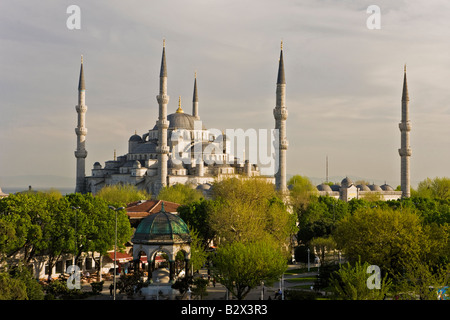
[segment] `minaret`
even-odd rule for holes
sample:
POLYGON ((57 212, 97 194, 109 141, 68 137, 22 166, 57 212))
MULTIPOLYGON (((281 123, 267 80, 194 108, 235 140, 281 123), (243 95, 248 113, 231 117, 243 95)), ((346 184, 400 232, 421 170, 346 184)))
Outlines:
POLYGON ((167 119, 167 105, 169 101, 169 97, 167 94, 167 71, 165 51, 165 41, 164 39, 160 74, 160 85, 159 94, 156 98, 159 105, 159 117, 157 122, 158 132, 158 144, 157 148, 158 158, 158 175, 159 179, 157 187, 157 193, 164 187, 167 185, 167 177, 168 173, 167 168, 169 148, 167 144, 167 130, 169 126, 169 123, 167 119))
POLYGON ((81 64, 79 80, 78 91, 78 105, 76 106, 76 110, 78 114, 78 125, 75 130, 77 137, 77 149, 75 152, 75 156, 77 160, 76 167, 76 186, 75 193, 86 193, 85 170, 85 159, 87 156, 87 152, 85 148, 85 138, 87 133, 87 129, 85 126, 85 114, 87 110, 87 106, 85 104, 85 85, 83 65, 83 56, 81 56, 81 64))
POLYGON ((283 193, 287 192, 286 169, 286 153, 288 146, 288 142, 286 138, 286 120, 288 116, 288 112, 285 103, 285 90, 286 84, 285 79, 283 55, 283 44, 281 41, 281 48, 277 81, 276 96, 276 106, 273 111, 275 120, 275 127, 278 131, 279 142, 278 163, 278 170, 275 175, 276 188, 283 193))
POLYGON ((193 110, 192 114, 198 121, 200 118, 198 112, 198 100, 197 83, 197 73, 195 72, 194 88, 193 95, 193 110))
POLYGON ((399 154, 401 158, 401 184, 402 198, 406 198, 410 197, 410 157, 412 153, 410 146, 410 139, 411 123, 409 119, 409 97, 407 84, 406 69, 406 64, 404 67, 404 77, 402 97, 402 110, 401 123, 399 124, 399 128, 401 132, 401 147, 399 150, 399 154))

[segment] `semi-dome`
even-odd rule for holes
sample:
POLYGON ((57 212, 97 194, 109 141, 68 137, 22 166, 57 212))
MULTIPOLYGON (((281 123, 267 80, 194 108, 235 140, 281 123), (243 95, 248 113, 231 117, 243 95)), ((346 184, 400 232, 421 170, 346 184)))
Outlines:
POLYGON ((164 211, 164 206, 163 204, 161 211, 155 214, 152 214, 143 219, 138 226, 132 239, 133 244, 159 244, 182 243, 186 243, 191 241, 189 229, 184 221, 179 216, 164 211))

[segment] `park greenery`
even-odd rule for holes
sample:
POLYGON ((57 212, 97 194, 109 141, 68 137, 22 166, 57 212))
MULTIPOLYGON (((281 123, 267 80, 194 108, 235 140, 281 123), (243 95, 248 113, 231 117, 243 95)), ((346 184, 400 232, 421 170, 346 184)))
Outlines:
MULTIPOLYGON (((281 195, 268 180, 260 178, 230 178, 213 183, 209 194, 205 195, 190 186, 176 185, 164 188, 156 199, 179 203, 178 214, 188 224, 191 234, 191 269, 196 271, 206 265, 213 277, 238 299, 244 299, 250 290, 264 283, 276 282, 286 270, 294 252, 295 261, 304 263, 317 257, 321 261, 320 274, 314 288, 329 293, 328 297, 334 299, 436 299, 436 290, 448 285, 450 280, 450 178, 427 179, 421 182, 410 198, 382 202, 378 197, 351 200, 346 202, 327 196, 319 196, 313 184, 305 177, 297 175, 289 180, 289 194, 281 195), (371 264, 380 267, 382 278, 381 289, 368 289, 366 282, 368 275, 366 270, 371 264)), ((61 282, 52 282, 50 273, 47 286, 40 286, 26 267, 33 258, 46 255, 50 269, 63 254, 72 254, 77 260, 82 254, 94 257, 93 252, 104 255, 114 247, 114 221, 117 212, 119 251, 131 239, 133 232, 125 210, 112 211, 109 206, 124 207, 130 202, 151 199, 151 195, 130 186, 108 186, 96 194, 74 194, 62 195, 53 189, 47 192, 22 192, 0 199, 0 299, 42 299, 46 296, 65 297, 68 288, 61 288, 61 282), (20 262, 11 263, 13 257, 20 257, 20 262)), ((184 283, 177 283, 180 287, 190 286, 199 297, 206 295, 205 286, 196 279, 189 279, 184 283)), ((131 288, 134 278, 129 277, 123 288, 131 288)), ((293 299, 300 296, 291 290, 286 296, 293 299)))

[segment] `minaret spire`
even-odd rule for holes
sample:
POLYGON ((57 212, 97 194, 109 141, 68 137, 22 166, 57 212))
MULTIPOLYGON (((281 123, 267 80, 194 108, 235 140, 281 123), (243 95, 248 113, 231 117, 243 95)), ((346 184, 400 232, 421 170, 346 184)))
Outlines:
POLYGON ((167 185, 167 179, 168 173, 167 169, 169 148, 167 144, 167 130, 169 126, 169 122, 167 119, 167 105, 169 101, 169 97, 167 94, 167 70, 165 48, 165 38, 163 41, 163 48, 161 64, 160 77, 160 83, 159 94, 156 98, 159 105, 159 117, 157 122, 158 132, 158 144, 157 148, 158 158, 158 172, 159 180, 155 188, 156 194, 158 194, 161 189, 167 185))
POLYGON ((87 152, 85 148, 85 138, 87 134, 87 129, 85 126, 85 115, 87 110, 87 106, 85 104, 85 84, 83 64, 83 56, 81 56, 81 63, 79 80, 78 89, 78 105, 76 105, 76 110, 78 114, 78 124, 75 130, 77 137, 77 148, 75 152, 75 156, 77 160, 76 167, 76 185, 75 192, 82 193, 86 193, 85 170, 85 159, 87 156, 87 152))
POLYGON ((192 115, 198 120, 200 119, 198 111, 198 99, 197 82, 197 72, 195 72, 194 86, 193 93, 193 110, 192 115))
POLYGON ((406 63, 404 69, 404 75, 402 97, 401 106, 402 104, 401 119, 401 123, 399 124, 399 128, 401 132, 401 147, 399 150, 399 154, 401 158, 401 184, 402 198, 406 198, 410 197, 410 159, 412 152, 410 146, 410 139, 411 123, 409 119, 409 96, 407 83, 406 68, 406 63))
POLYGON ((287 192, 286 169, 286 153, 288 146, 288 142, 286 136, 286 121, 288 116, 288 112, 285 103, 285 91, 286 85, 284 69, 283 52, 283 44, 281 41, 280 52, 280 56, 277 80, 276 99, 276 106, 273 111, 275 120, 275 128, 278 132, 278 143, 279 147, 278 154, 278 169, 275 175, 276 188, 284 194, 287 192))

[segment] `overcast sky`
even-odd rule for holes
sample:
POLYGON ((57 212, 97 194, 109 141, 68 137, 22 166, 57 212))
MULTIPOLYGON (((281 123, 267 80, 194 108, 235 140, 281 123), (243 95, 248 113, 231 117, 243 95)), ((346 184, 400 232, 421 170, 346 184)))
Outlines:
POLYGON ((287 172, 325 180, 327 154, 329 158, 329 175, 333 177, 361 177, 371 181, 384 181, 395 187, 400 184, 399 130, 403 68, 406 62, 410 98, 411 136, 411 177, 413 186, 427 177, 450 176, 450 18, 450 2, 444 0, 420 1, 342 1, 327 0, 285 1, 266 0, 92 1, 10 1, 0 1, 0 177, 23 175, 54 175, 72 178, 75 186, 76 110, 80 55, 83 54, 86 85, 87 175, 96 161, 102 163, 113 158, 114 148, 118 155, 126 154, 128 138, 136 131, 141 135, 153 127, 157 119, 159 74, 163 37, 166 41, 168 75, 169 113, 175 112, 180 95, 184 111, 191 112, 194 71, 198 74, 199 113, 206 127, 217 128, 269 129, 274 127, 273 113, 280 43, 282 39, 286 74, 287 136, 289 141, 287 172), (381 8, 381 30, 367 29, 367 7, 374 4, 381 8), (81 8, 81 29, 69 30, 66 25, 69 15, 65 10, 74 3, 81 8))

